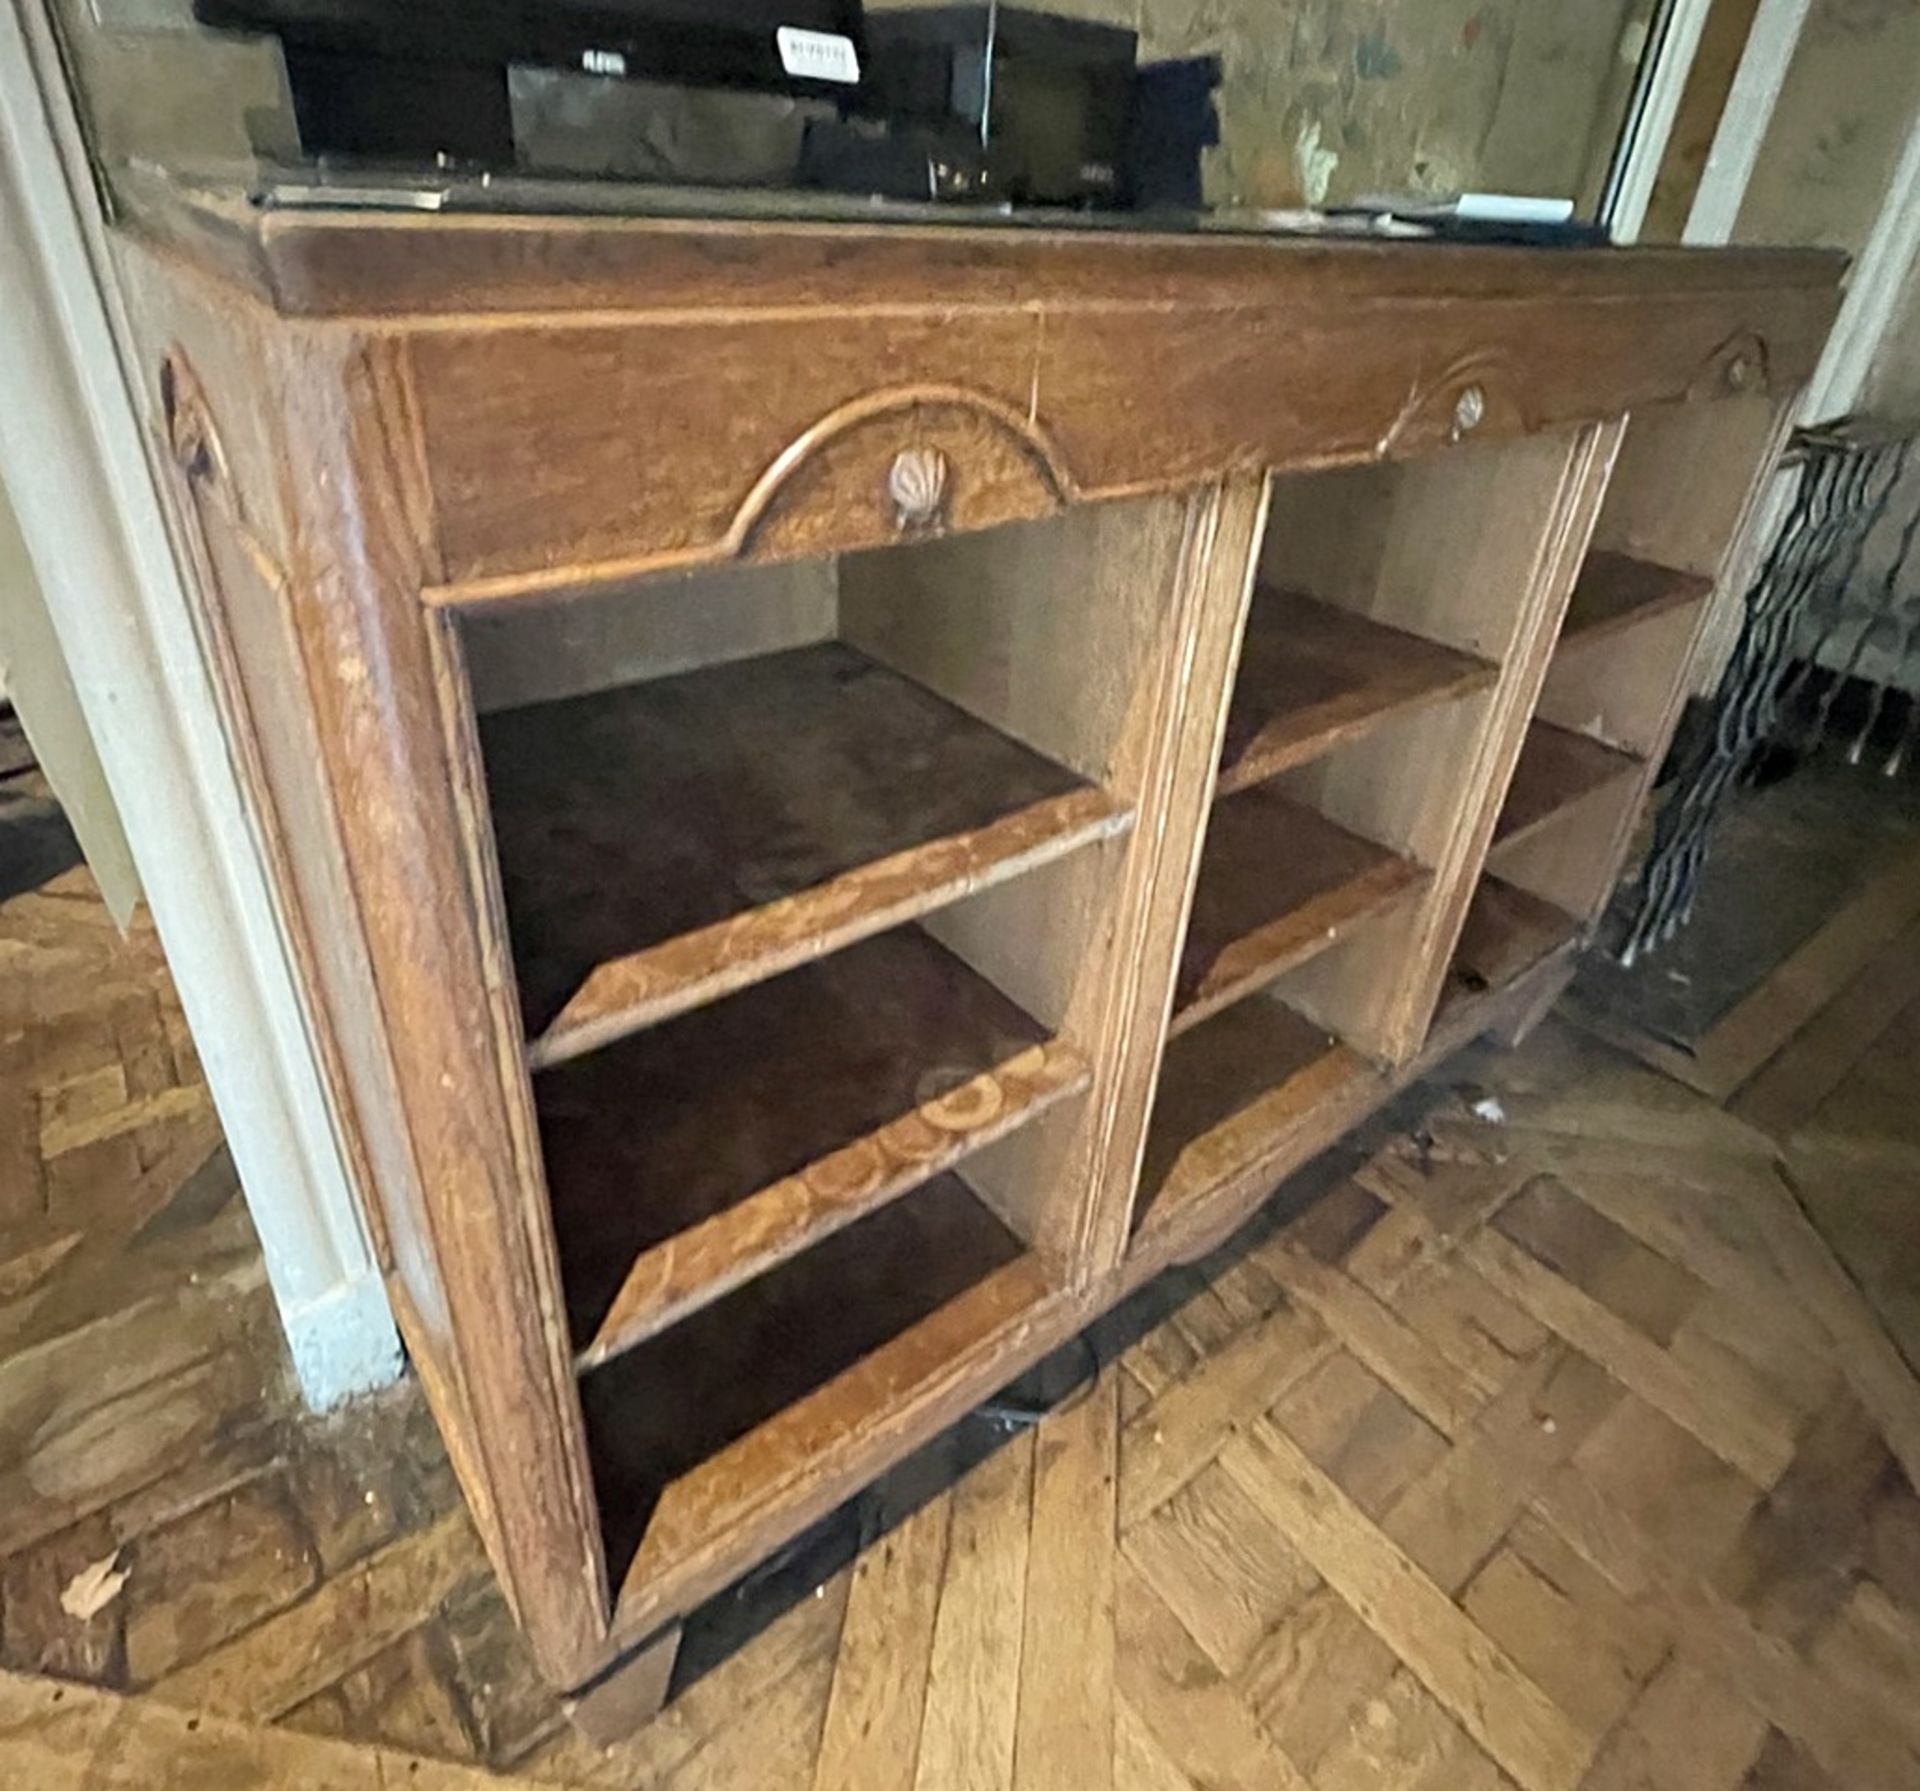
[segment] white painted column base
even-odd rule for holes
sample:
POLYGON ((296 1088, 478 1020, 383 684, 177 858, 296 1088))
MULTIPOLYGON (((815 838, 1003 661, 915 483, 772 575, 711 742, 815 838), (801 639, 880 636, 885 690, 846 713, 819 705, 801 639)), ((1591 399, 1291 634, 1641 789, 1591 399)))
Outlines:
POLYGON ((404 1360, 380 1276, 369 1271, 332 1288, 314 1300, 281 1304, 280 1317, 298 1382, 307 1404, 323 1410, 353 1396, 385 1386, 401 1376, 404 1360))

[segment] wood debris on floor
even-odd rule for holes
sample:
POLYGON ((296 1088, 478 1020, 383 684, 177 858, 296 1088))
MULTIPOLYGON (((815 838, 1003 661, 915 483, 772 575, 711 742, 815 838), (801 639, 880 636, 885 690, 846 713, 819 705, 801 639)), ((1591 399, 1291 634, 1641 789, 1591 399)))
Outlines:
MULTIPOLYGON (((1913 1791, 1920 1774, 1920 1388, 1812 1226, 1819 1164, 1872 1163, 1876 1221, 1912 1233, 1920 1189, 1920 1006, 1877 1028, 1901 1048, 1856 1058, 1783 1138, 1553 1021, 1516 1055, 1477 1054, 1361 1160, 1294 1188, 1199 1272, 1181 1271, 1093 1333, 1099 1372, 1036 1425, 972 1423, 859 1502, 857 1550, 795 1555, 779 1613, 731 1646, 689 1647, 687 1683, 645 1731, 602 1753, 568 1731, 501 1605, 418 1397, 408 1387, 327 1421, 294 1410, 240 1203, 219 1158, 165 1196, 144 1184, 193 1107, 119 1126, 115 1114, 199 1084, 183 1051, 143 1058, 130 988, 143 975, 158 1038, 170 1038, 165 980, 47 911, 72 891, 0 922, 14 1065, 31 1061, 36 1193, 25 1222, 51 1235, 54 1163, 123 1137, 118 1185, 144 1216, 88 1267, 89 1236, 1 1294, 0 1757, 49 1789, 127 1783, 476 1788, 487 1766, 527 1783, 603 1788, 1098 1791, 1913 1791), (69 983, 57 1009, 22 979, 23 952, 52 952, 69 983)), ((1913 1254, 1890 1258, 1883 1298, 1916 1298, 1913 1254)))

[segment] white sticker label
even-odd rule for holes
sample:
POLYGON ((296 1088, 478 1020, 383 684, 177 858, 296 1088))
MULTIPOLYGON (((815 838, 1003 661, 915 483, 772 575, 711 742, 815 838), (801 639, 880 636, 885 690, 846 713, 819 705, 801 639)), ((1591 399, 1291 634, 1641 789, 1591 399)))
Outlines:
POLYGON ((625 55, 621 51, 589 48, 581 53, 581 64, 584 71, 596 75, 618 77, 626 75, 627 67, 625 55))
POLYGON ((856 48, 851 39, 843 35, 790 26, 779 26, 776 31, 776 39, 784 71, 794 77, 856 85, 861 77, 856 48))

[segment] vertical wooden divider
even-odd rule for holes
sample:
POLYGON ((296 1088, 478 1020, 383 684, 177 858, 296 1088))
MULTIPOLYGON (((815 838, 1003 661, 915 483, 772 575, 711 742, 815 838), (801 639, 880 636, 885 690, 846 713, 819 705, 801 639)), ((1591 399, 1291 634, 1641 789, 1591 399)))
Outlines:
POLYGON ((1270 493, 1265 474, 1243 474, 1209 488, 1191 499, 1167 625, 1163 693, 1145 725, 1141 808, 1130 842, 1113 961, 1116 969, 1100 1039, 1095 1092, 1099 1113, 1078 1254, 1082 1281, 1112 1274, 1126 1255, 1137 1186, 1184 938, 1197 876, 1270 493))
POLYGON ((1449 837, 1435 864, 1433 882, 1416 915, 1411 949, 1401 965, 1382 1019, 1382 1055, 1395 1064, 1411 1058, 1423 1044, 1435 1013, 1451 957, 1473 896, 1611 472, 1623 426, 1617 421, 1580 430, 1568 443, 1556 488, 1543 516, 1486 519, 1486 527, 1532 528, 1536 538, 1515 627, 1474 748, 1464 772, 1449 837))
POLYGON ((1133 812, 1127 833, 922 918, 921 926, 1086 1055, 1094 1071, 1089 1092, 970 1157, 956 1172, 1044 1261, 1055 1284, 1083 1292, 1117 1262, 1127 1236, 1132 1187, 1241 634, 1265 502, 1265 478, 1252 474, 1175 496, 1079 507, 1057 517, 841 561, 840 624, 843 638, 1098 783, 1133 812))

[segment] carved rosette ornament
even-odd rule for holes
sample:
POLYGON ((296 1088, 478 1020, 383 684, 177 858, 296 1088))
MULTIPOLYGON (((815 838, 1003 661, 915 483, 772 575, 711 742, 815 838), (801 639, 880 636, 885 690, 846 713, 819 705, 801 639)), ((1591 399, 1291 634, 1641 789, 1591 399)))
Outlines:
POLYGON ((1451 433, 1452 440, 1459 441, 1479 425, 1486 415, 1487 401, 1485 389, 1477 384, 1470 384, 1459 392, 1454 402, 1451 433))
POLYGON ((1710 400, 1728 394, 1741 396, 1765 393, 1772 387, 1771 354, 1765 338, 1753 330, 1741 330, 1720 343, 1708 357, 1689 385, 1688 398, 1710 400))
POLYGON ((897 526, 902 533, 931 529, 940 525, 946 501, 949 472, 948 456, 938 448, 921 446, 902 449, 895 457, 888 473, 887 488, 895 507, 897 526))

